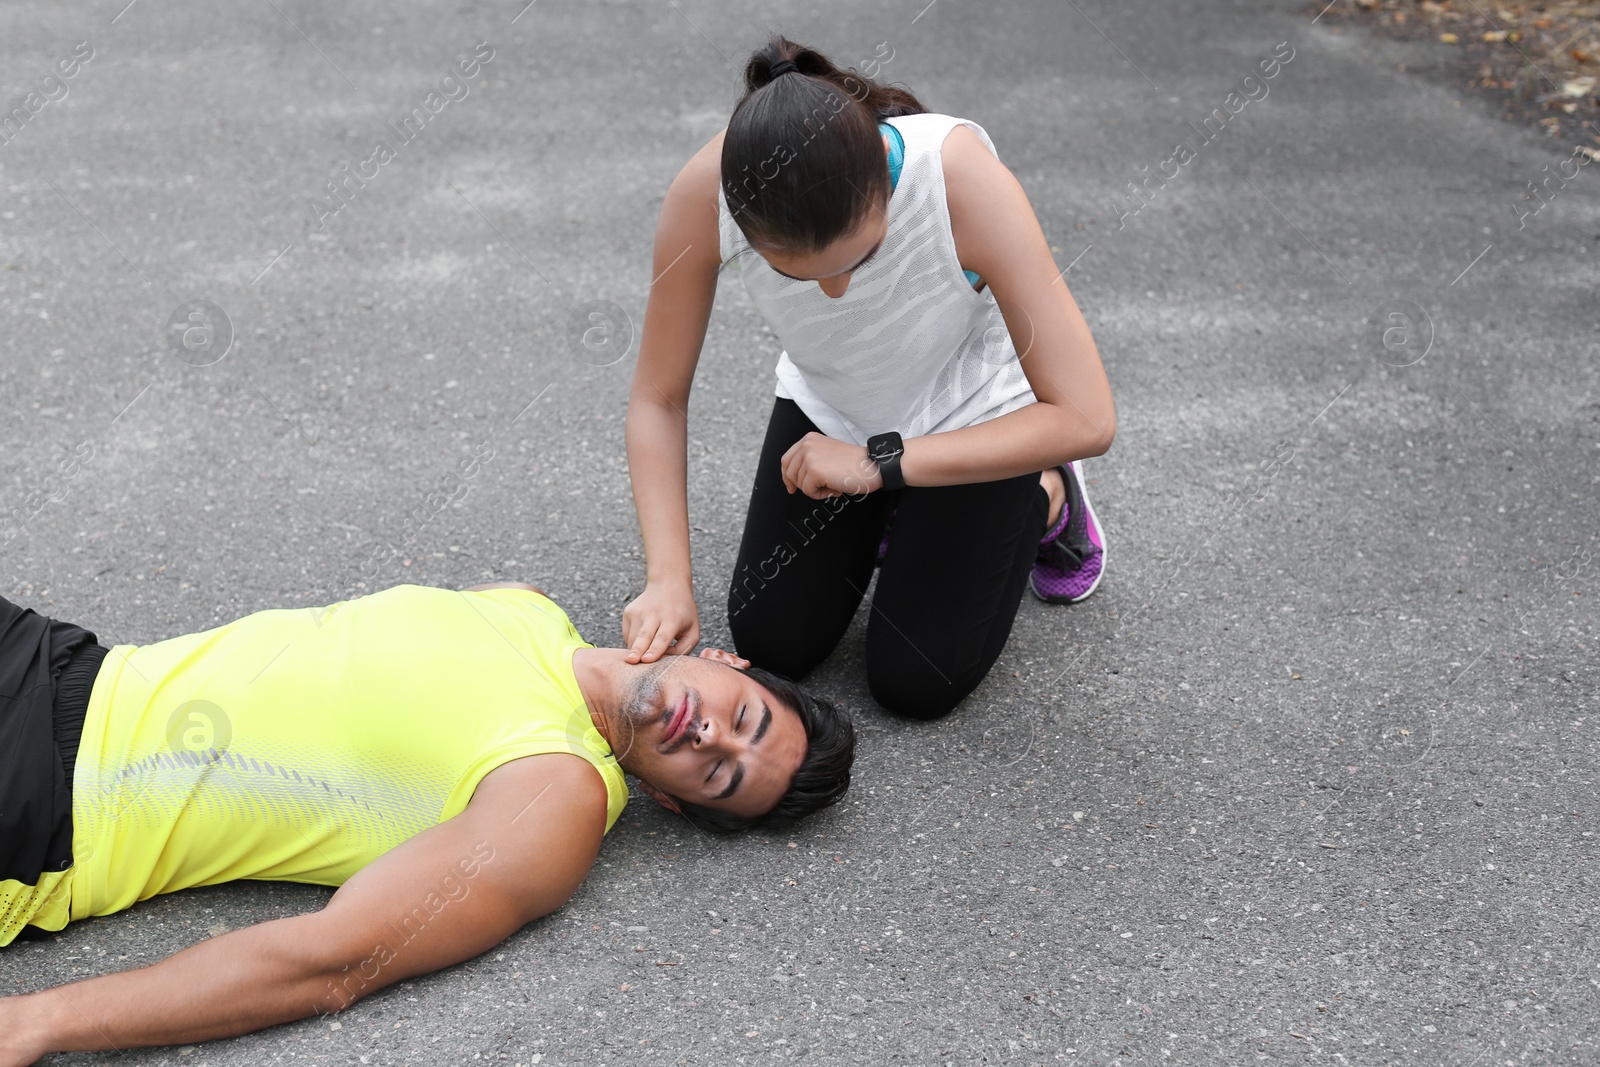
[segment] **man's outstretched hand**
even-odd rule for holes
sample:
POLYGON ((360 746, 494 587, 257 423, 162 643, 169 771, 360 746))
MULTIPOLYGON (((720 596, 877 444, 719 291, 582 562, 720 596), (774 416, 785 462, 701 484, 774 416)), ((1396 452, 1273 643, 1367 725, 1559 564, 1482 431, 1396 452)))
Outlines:
POLYGON ((23 1067, 34 1063, 49 1050, 30 1042, 28 1032, 32 1016, 23 1009, 21 997, 0 998, 0 1067, 23 1067))
POLYGON ((154 965, 0 1000, 0 1067, 23 1067, 52 1052, 120 1050, 143 1046, 186 1044, 243 1034, 308 1016, 335 1012, 395 982, 446 967, 483 953, 531 920, 555 910, 573 893, 592 864, 605 831, 607 788, 592 766, 576 755, 553 753, 512 760, 486 775, 464 812, 389 851, 350 878, 319 912, 279 919, 210 938, 154 965))

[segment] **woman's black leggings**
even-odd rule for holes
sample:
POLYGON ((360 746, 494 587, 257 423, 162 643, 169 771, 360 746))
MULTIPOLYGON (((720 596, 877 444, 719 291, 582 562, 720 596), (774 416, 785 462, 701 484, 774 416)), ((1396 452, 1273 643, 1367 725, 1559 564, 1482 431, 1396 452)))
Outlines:
POLYGON ((738 653, 760 667, 799 679, 827 657, 845 632, 869 584, 880 540, 892 513, 889 545, 871 607, 865 648, 871 694, 887 710, 906 717, 931 720, 949 713, 989 673, 1009 635, 1044 527, 1049 500, 1036 473, 966 486, 922 487, 821 500, 785 491, 779 461, 791 445, 816 428, 792 400, 777 400, 762 449, 729 596, 730 627, 738 653))

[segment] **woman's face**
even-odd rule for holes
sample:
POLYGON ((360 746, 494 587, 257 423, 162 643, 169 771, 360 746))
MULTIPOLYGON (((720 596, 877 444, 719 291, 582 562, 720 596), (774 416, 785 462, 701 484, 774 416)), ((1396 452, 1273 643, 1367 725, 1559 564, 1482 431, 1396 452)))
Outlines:
POLYGON ((752 245, 775 271, 796 281, 815 281, 827 296, 834 299, 842 297, 847 290, 853 273, 878 252, 887 234, 887 214, 882 211, 872 211, 851 232, 816 252, 792 254, 757 245, 752 245))

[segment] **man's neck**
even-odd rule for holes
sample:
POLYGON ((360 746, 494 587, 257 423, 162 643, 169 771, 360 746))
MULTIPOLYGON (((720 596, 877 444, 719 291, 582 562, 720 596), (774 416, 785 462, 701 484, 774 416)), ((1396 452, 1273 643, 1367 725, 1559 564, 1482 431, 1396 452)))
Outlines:
POLYGON ((577 683, 594 726, 615 752, 614 730, 618 701, 618 669, 627 650, 588 648, 580 648, 574 651, 572 665, 577 683))

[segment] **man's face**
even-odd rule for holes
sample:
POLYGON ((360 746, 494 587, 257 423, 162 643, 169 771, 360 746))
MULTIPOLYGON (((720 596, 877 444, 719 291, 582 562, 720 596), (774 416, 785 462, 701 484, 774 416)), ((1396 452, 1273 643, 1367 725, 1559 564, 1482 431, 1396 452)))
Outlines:
POLYGON ((621 708, 621 735, 614 742, 620 764, 643 782, 651 795, 676 811, 676 799, 750 818, 769 812, 786 791, 807 750, 807 738, 800 717, 742 670, 749 664, 723 651, 708 649, 698 657, 677 656, 627 668, 635 674, 621 708))

